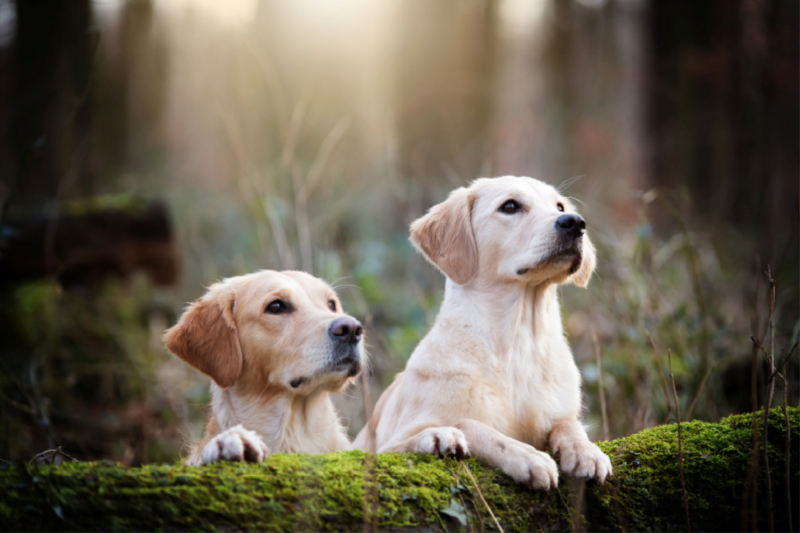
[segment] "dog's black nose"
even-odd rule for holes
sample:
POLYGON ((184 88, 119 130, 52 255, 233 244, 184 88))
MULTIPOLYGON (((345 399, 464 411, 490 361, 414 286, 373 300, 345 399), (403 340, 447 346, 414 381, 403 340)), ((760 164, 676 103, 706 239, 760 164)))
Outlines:
POLYGON ((359 321, 349 316, 345 316, 336 319, 331 323, 329 331, 333 338, 344 343, 355 344, 359 342, 363 333, 363 328, 359 321))
POLYGON ((574 214, 566 214, 561 216, 556 220, 555 227, 557 231, 563 232, 574 237, 579 237, 583 235, 586 227, 585 221, 581 216, 574 214))

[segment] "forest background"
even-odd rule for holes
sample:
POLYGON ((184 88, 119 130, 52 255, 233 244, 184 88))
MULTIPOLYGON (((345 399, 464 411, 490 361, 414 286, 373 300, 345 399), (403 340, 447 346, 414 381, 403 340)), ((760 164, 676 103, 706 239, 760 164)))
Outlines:
MULTIPOLYGON (((800 136, 799 7, 795 0, 453 0, 425 1, 301 0, 266 2, 251 0, 0 0, 0 459, 26 459, 55 446, 82 460, 109 458, 129 465, 175 461, 190 440, 201 435, 208 402, 208 379, 164 351, 160 335, 205 288, 218 279, 266 268, 306 270, 336 285, 346 310, 365 324, 373 374, 336 400, 352 435, 364 425, 363 389, 374 402, 405 362, 436 316, 445 280, 410 247, 407 225, 452 190, 479 176, 528 175, 552 183, 577 200, 598 250, 598 272, 588 289, 562 288, 564 326, 583 376, 587 419, 592 439, 614 438, 675 419, 663 386, 669 349, 683 418, 710 420, 752 409, 752 391, 761 405, 768 366, 760 354, 753 388, 751 337, 768 344, 768 269, 777 284, 774 317, 776 359, 783 360, 800 336, 798 177, 800 136), (20 223, 43 219, 47 236, 66 214, 132 210, 155 205, 168 214, 168 246, 156 250, 162 269, 111 268, 81 274, 63 268, 8 274, 20 223)), ((800 400, 797 355, 787 361, 787 395, 792 406, 800 400)), ((774 402, 782 402, 784 384, 778 381, 774 402)))

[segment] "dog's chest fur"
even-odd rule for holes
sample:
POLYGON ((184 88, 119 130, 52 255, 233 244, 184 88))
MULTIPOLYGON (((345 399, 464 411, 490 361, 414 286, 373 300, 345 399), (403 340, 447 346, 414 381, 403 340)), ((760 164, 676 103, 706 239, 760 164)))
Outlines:
POLYGON ((506 378, 510 385, 507 389, 512 429, 509 435, 538 447, 544 447, 554 422, 577 414, 580 408, 579 375, 568 347, 565 342, 542 345, 531 342, 529 346, 522 346, 519 353, 509 354, 506 378))
POLYGON ((212 383, 212 405, 220 430, 224 431, 239 424, 258 433, 273 453, 301 453, 320 454, 348 448, 349 442, 338 419, 330 398, 326 392, 293 400, 304 402, 302 406, 290 405, 293 399, 285 397, 264 403, 252 398, 243 398, 230 389, 223 390, 212 383))
POLYGON ((435 366, 457 371, 466 378, 462 385, 470 388, 466 395, 472 400, 464 403, 462 416, 478 420, 509 436, 538 447, 545 446, 554 422, 578 415, 581 406, 580 391, 580 376, 562 329, 557 297, 554 287, 535 298, 529 294, 523 304, 496 314, 477 314, 446 299, 440 318, 423 344, 433 343, 422 350, 429 355, 436 354, 437 360, 421 361, 413 356, 407 368, 428 367, 426 372, 435 372, 435 366))

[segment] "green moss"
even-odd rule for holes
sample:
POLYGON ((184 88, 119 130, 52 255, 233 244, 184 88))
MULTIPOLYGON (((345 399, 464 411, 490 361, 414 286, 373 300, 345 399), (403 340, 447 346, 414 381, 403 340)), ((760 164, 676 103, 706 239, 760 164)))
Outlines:
MULTIPOLYGON (((494 523, 459 461, 412 454, 370 454, 354 451, 317 456, 276 454, 260 465, 228 463, 199 468, 172 465, 126 468, 106 462, 64 464, 57 466, 4 465, 0 471, 0 528, 4 530, 201 530, 326 531, 422 529, 456 531, 495 531, 494 523), (464 508, 467 526, 441 510, 464 508)), ((685 517, 678 474, 677 425, 656 427, 622 439, 599 444, 614 462, 614 477, 604 485, 587 482, 582 513, 568 507, 576 504, 578 482, 562 478, 559 491, 532 491, 472 458, 465 462, 478 483, 483 496, 506 531, 572 530, 577 520, 590 530, 672 530, 684 527, 685 517)), ((752 422, 750 414, 726 418, 717 424, 694 422, 683 424, 684 468, 693 530, 740 530, 741 498, 749 462, 752 422)), ((785 502, 783 473, 785 436, 782 410, 775 410, 770 418, 770 454, 774 502, 785 502)), ((793 442, 799 442, 800 410, 790 409, 793 442)), ((791 460, 793 477, 798 475, 798 453, 794 445, 791 460)), ((776 505, 776 526, 782 524, 784 507, 776 505)), ((760 479, 759 502, 763 501, 765 478, 760 479)))

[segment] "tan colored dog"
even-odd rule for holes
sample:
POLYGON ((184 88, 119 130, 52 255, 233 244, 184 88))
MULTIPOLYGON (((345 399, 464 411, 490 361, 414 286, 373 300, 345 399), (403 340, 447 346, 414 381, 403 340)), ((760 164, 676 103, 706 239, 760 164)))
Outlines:
POLYGON ((411 226, 411 243, 447 276, 444 300, 434 326, 413 353, 403 373, 399 374, 377 403, 373 416, 354 442, 354 447, 371 451, 472 455, 507 473, 511 478, 535 488, 548 489, 558 485, 557 464, 543 450, 547 446, 560 457, 563 472, 604 481, 611 473, 610 459, 588 438, 579 418, 581 407, 580 375, 563 332, 556 287, 566 282, 586 287, 595 263, 594 247, 584 233, 585 223, 568 200, 549 185, 530 178, 504 177, 476 180, 470 187, 458 189, 411 226))
POLYGON ((348 449, 350 444, 327 393, 341 391, 359 373, 364 361, 361 323, 344 314, 335 291, 322 281, 304 272, 261 272, 226 279, 212 286, 204 296, 189 307, 176 325, 167 331, 164 338, 168 350, 211 378, 212 415, 207 426, 205 438, 193 447, 185 464, 200 465, 222 460, 241 460, 259 462, 270 453, 324 453, 348 449))

